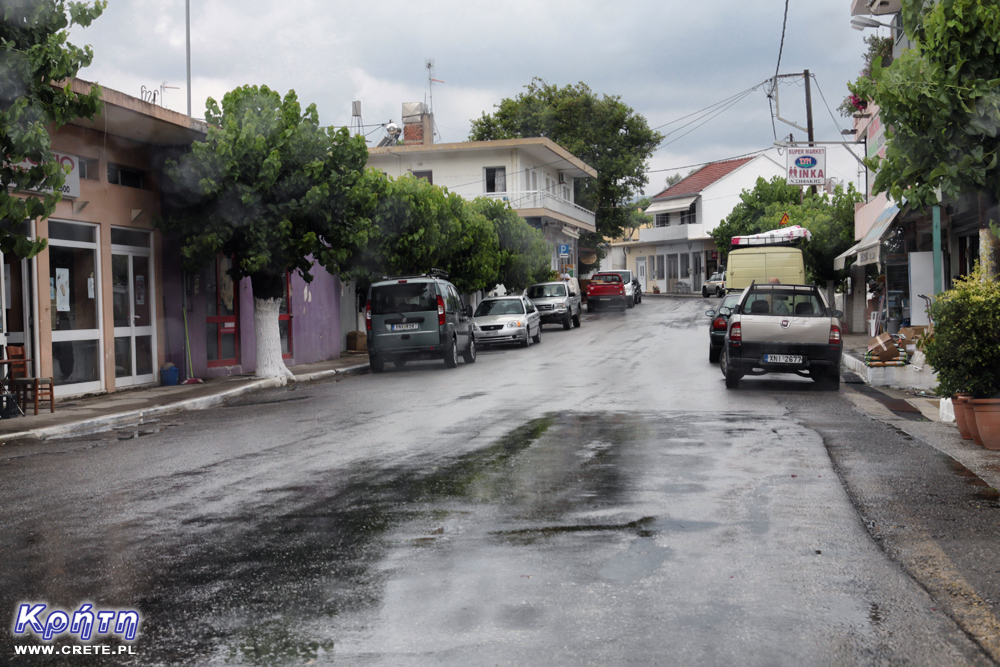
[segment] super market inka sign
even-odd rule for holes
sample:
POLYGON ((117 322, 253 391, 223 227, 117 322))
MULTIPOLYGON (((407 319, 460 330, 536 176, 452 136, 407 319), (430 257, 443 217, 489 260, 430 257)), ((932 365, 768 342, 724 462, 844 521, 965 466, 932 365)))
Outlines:
POLYGON ((792 185, 823 185, 826 181, 826 147, 808 147, 806 148, 787 148, 786 162, 787 168, 787 184, 792 185))

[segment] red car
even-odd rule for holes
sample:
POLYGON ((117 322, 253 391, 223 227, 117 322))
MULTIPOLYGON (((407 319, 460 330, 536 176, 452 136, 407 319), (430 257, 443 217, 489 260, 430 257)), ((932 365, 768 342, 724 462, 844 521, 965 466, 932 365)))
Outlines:
POLYGON ((598 306, 613 306, 624 311, 628 306, 625 285, 620 274, 608 272, 594 274, 587 286, 587 304, 588 312, 594 312, 598 306))

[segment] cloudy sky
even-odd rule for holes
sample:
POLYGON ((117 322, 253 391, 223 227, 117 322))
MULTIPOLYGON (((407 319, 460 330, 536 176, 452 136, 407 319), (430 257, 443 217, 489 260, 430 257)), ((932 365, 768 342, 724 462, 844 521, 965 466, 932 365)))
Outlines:
MULTIPOLYGON (((817 141, 841 140, 840 130, 850 125, 836 110, 862 65, 863 35, 850 28, 850 0, 789 0, 787 26, 782 48, 782 20, 786 4, 780 0, 628 0, 619 4, 600 0, 513 0, 486 2, 479 0, 388 0, 374 4, 336 0, 190 0, 192 43, 192 116, 203 117, 206 97, 221 99, 225 92, 241 84, 266 84, 282 93, 293 88, 303 103, 316 103, 323 124, 351 125, 351 100, 361 100, 365 131, 374 143, 384 134, 381 124, 400 119, 402 102, 429 101, 427 59, 434 64, 433 102, 440 142, 466 140, 470 122, 504 98, 516 96, 534 76, 559 86, 583 81, 597 93, 617 96, 668 136, 651 161, 647 194, 657 193, 670 173, 688 173, 692 166, 764 149, 791 133, 804 140, 806 133, 772 119, 764 86, 740 98, 740 94, 774 76, 781 46, 781 73, 813 72, 813 110, 817 141), (698 113, 710 107, 720 112, 713 119, 698 113)), ((163 106, 186 112, 185 0, 111 0, 103 16, 87 29, 73 29, 71 42, 93 45, 96 60, 80 76, 137 97, 164 84, 163 106)), ((804 127, 806 123, 802 78, 789 80, 779 88, 780 115, 804 127)), ((830 159, 831 176, 857 182, 856 162, 839 149, 830 159)))

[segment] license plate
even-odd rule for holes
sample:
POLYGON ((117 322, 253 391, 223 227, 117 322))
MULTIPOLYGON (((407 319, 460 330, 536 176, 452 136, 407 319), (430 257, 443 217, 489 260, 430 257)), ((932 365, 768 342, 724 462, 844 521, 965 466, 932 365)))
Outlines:
POLYGON ((800 355, 765 354, 765 362, 773 363, 801 364, 804 358, 800 355))
POLYGON ((494 337, 500 335, 501 331, 484 331, 486 332, 481 332, 481 335, 487 337, 494 337))
POLYGON ((419 328, 418 323, 407 323, 403 324, 395 324, 391 325, 391 331, 398 331, 415 330, 419 328))

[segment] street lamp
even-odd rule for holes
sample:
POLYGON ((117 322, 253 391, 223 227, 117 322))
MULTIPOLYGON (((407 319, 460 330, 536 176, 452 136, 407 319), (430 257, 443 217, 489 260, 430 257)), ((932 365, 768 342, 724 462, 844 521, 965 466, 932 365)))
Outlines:
POLYGON ((871 17, 865 16, 858 16, 851 19, 851 27, 856 30, 861 31, 870 28, 884 27, 894 31, 900 30, 898 26, 881 22, 871 17))

